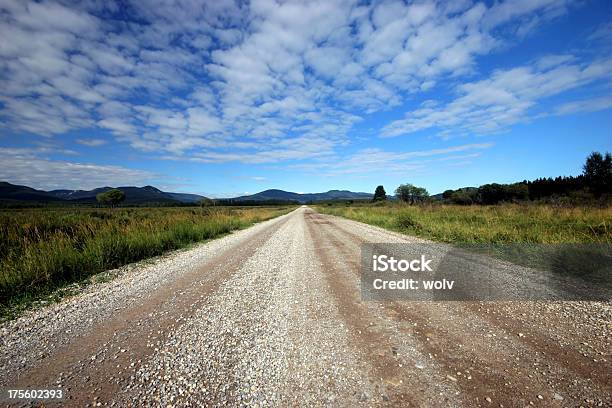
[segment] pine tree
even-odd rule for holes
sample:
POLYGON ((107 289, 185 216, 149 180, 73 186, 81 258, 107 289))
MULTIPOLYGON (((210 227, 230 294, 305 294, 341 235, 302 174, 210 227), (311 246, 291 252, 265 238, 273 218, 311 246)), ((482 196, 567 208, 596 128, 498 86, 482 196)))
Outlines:
POLYGON ((377 186, 374 194, 373 201, 382 201, 387 199, 386 193, 384 188, 382 185, 378 185, 380 186, 377 186))

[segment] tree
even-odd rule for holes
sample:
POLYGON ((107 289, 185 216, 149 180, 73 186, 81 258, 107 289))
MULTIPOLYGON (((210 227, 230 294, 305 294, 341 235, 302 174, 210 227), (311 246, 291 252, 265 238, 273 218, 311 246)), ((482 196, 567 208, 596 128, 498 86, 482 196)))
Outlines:
POLYGON ((424 187, 418 187, 411 184, 402 184, 395 190, 395 194, 403 201, 413 204, 424 199, 430 195, 424 187))
POLYGON ((607 152, 604 157, 600 152, 593 152, 587 157, 586 162, 583 168, 583 173, 588 187, 595 196, 599 197, 604 194, 612 192, 612 155, 607 152))
POLYGON ((105 192, 97 194, 96 198, 99 203, 113 207, 117 206, 121 202, 125 200, 125 193, 118 189, 112 189, 105 192))
POLYGON ((380 185, 376 187, 373 199, 373 201, 382 201, 387 199, 386 192, 383 186, 381 185, 380 185))
POLYGON ((209 198, 205 197, 198 202, 199 206, 204 207, 215 206, 215 201, 209 198))
POLYGON ((531 181, 525 181, 522 183, 528 186, 529 199, 536 200, 558 196, 565 196, 585 190, 586 184, 586 180, 584 175, 577 176, 567 176, 552 178, 541 178, 531 181))
POLYGON ((529 193, 527 184, 523 183, 505 184, 492 183, 480 186, 478 190, 479 200, 482 204, 489 205, 493 205, 502 202, 521 201, 529 198, 529 193))
POLYGON ((451 189, 450 189, 443 191, 442 198, 445 199, 451 199, 455 191, 451 189))
POLYGON ((478 202, 478 189, 473 187, 465 187, 452 192, 450 199, 452 203, 456 204, 465 205, 470 205, 474 204, 478 202))

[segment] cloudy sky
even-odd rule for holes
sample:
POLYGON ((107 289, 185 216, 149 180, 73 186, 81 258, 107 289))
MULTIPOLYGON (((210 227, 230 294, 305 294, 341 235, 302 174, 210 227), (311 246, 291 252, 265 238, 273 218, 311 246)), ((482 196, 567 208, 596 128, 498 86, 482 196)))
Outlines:
POLYGON ((579 173, 585 157, 592 150, 612 150, 612 2, 605 0, 547 0, 415 2, 395 1, 194 1, 52 1, 0 0, 0 180, 46 189, 150 184, 169 190, 228 196, 272 188, 309 192, 343 189, 371 192, 378 183, 391 191, 403 181, 425 186, 433 193, 456 187, 579 173))

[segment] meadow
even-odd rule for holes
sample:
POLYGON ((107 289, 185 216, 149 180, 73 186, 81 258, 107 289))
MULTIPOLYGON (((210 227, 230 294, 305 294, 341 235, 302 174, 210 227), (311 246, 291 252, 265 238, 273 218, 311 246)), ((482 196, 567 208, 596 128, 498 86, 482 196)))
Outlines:
POLYGON ((222 235, 291 211, 291 207, 264 207, 244 208, 210 207, 200 208, 183 208, 111 208, 103 209, 81 208, 44 208, 0 211, 0 316, 5 317, 64 286, 76 282, 80 282, 97 273, 161 254, 222 235))
POLYGON ((458 244, 501 244, 530 243, 555 244, 612 243, 612 207, 561 207, 539 204, 505 204, 486 206, 475 205, 471 206, 429 204, 430 205, 407 205, 400 203, 381 203, 383 204, 343 206, 337 205, 317 206, 317 210, 323 213, 340 216, 388 229, 437 241, 458 244))
POLYGON ((612 277, 610 273, 612 254, 612 207, 562 207, 540 204, 504 204, 488 206, 475 205, 471 206, 433 204, 411 206, 399 203, 378 203, 348 206, 330 205, 316 207, 320 212, 348 218, 387 229, 436 241, 448 243, 524 266, 545 270, 561 275, 569 275, 612 291, 612 277))

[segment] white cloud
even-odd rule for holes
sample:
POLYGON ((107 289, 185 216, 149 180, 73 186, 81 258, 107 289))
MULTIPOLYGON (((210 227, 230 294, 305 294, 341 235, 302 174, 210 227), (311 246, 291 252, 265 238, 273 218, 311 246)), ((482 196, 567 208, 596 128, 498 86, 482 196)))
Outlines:
POLYGON ((488 28, 492 28, 516 18, 532 15, 532 13, 537 13, 547 18, 551 18, 564 13, 570 4, 570 0, 516 0, 510 1, 498 2, 489 9, 483 19, 483 24, 488 28))
POLYGON ((555 112, 558 115, 563 115, 582 112, 591 112, 603 110, 610 109, 612 108, 612 97, 607 96, 589 99, 569 102, 558 106, 555 112))
MULTIPOLYGON (((476 59, 508 41, 503 28, 526 32, 567 10, 566 0, 499 1, 490 6, 466 1, 433 2, 378 1, 366 6, 356 0, 319 1, 222 1, 200 2, 181 0, 172 2, 134 1, 124 7, 112 2, 86 2, 69 6, 52 1, 5 0, 0 7, 0 38, 11 40, 0 42, 0 121, 11 131, 51 136, 81 129, 103 129, 136 149, 166 157, 206 162, 236 161, 258 163, 313 159, 328 156, 351 141, 351 129, 364 115, 398 106, 415 94, 435 89, 436 85, 475 71, 476 59), (121 8, 130 10, 134 21, 109 18, 121 8)), ((497 129, 521 119, 539 97, 510 88, 511 78, 493 78, 491 83, 474 83, 458 88, 459 99, 445 107, 424 107, 384 129, 387 136, 436 126, 445 128, 456 124, 470 130, 497 129), (471 100, 478 96, 493 101, 487 105, 471 100), (464 118, 451 117, 459 112, 464 118)), ((582 72, 572 71, 569 60, 543 61, 537 71, 511 71, 512 76, 525 77, 538 86, 558 88, 580 86, 569 77, 578 73, 585 83, 605 68, 592 66, 582 72), (538 83, 537 78, 549 75, 547 70, 556 72, 538 83)))
POLYGON ((3 164, 0 168, 0 180, 46 190, 63 188, 72 189, 91 189, 106 185, 118 186, 127 185, 143 185, 156 177, 153 173, 146 171, 126 168, 121 166, 101 165, 53 160, 45 158, 40 149, 11 148, 0 148, 0 160, 3 164))
POLYGON ((356 175, 405 174, 416 171, 425 171, 433 166, 437 167, 469 164, 471 160, 480 156, 480 152, 493 147, 493 143, 473 143, 442 148, 405 152, 389 151, 377 148, 371 148, 363 149, 343 159, 335 160, 327 160, 316 163, 299 164, 291 167, 303 170, 311 171, 319 175, 324 175, 330 177, 337 176, 356 175))
POLYGON ((597 41, 601 41, 610 43, 612 36, 612 18, 610 20, 596 28, 588 37, 590 40, 597 41))
POLYGON ((98 147, 103 145, 107 143, 107 141, 103 139, 76 139, 76 142, 82 145, 90 147, 98 147))
POLYGON ((123 119, 119 117, 108 117, 101 120, 96 124, 102 128, 107 129, 118 135, 127 135, 136 133, 135 127, 123 119))
MULTIPOLYGON (((511 125, 529 119, 529 113, 539 100, 558 94, 601 79, 609 79, 612 74, 612 60, 598 60, 588 64, 571 63, 574 58, 570 56, 549 57, 539 61, 533 66, 524 66, 507 70, 499 70, 493 73, 490 78, 457 86, 458 97, 445 105, 434 105, 428 104, 407 113, 406 118, 392 122, 383 129, 382 136, 389 137, 404 135, 427 129, 433 128, 460 133, 475 133, 480 134, 493 133, 505 129, 511 125)), ((568 114, 572 109, 564 109, 568 114)))

